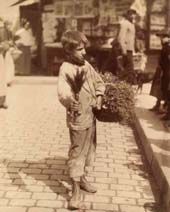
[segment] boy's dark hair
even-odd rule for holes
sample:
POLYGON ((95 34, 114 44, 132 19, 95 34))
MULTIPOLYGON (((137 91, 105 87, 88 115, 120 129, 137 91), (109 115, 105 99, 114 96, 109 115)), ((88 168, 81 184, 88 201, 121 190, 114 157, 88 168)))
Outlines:
POLYGON ((80 43, 82 43, 87 44, 88 42, 87 38, 86 37, 82 32, 74 30, 70 30, 63 33, 61 40, 63 47, 66 53, 69 53, 80 45, 80 43))

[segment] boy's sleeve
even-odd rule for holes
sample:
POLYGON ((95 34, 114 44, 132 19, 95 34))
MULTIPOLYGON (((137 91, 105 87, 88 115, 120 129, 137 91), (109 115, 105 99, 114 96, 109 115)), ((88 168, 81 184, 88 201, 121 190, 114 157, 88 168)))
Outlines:
POLYGON ((58 98, 60 102, 64 107, 69 108, 71 102, 73 98, 73 94, 71 88, 66 79, 66 72, 65 68, 61 66, 59 73, 58 82, 57 86, 58 98))
POLYGON ((94 69, 90 64, 92 72, 93 73, 94 81, 95 92, 96 96, 101 96, 99 95, 103 96, 105 92, 105 86, 104 82, 100 76, 94 69))

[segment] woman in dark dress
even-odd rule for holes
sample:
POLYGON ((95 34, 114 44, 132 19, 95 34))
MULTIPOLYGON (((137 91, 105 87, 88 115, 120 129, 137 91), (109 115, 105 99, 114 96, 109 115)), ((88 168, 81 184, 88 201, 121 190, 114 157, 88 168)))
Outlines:
POLYGON ((158 65, 155 72, 151 87, 150 94, 152 96, 156 98, 157 99, 155 105, 149 110, 152 111, 159 112, 161 104, 161 100, 163 99, 162 95, 161 82, 162 74, 162 70, 160 66, 158 65))
POLYGON ((167 112, 165 116, 164 115, 163 120, 169 120, 170 122, 170 36, 168 35, 164 40, 163 46, 160 57, 160 66, 162 70, 161 87, 163 100, 167 103, 167 112))
POLYGON ((169 95, 168 88, 170 80, 170 62, 169 58, 170 48, 170 39, 168 34, 160 34, 159 36, 163 37, 162 38, 162 48, 160 53, 159 60, 153 80, 151 88, 150 95, 151 95, 157 98, 156 105, 155 103, 154 107, 149 110, 153 111, 159 111, 161 104, 161 100, 165 100, 163 101, 167 102, 168 96, 169 95))

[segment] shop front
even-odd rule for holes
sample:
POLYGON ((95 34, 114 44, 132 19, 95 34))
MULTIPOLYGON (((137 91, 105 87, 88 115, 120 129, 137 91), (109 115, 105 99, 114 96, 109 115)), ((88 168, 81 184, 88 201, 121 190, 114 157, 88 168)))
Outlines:
MULTIPOLYGON (((39 2, 29 6, 22 6, 20 9, 21 17, 25 17, 30 21, 34 33, 38 42, 38 49, 37 56, 34 60, 35 64, 40 67, 37 72, 42 75, 58 75, 59 67, 63 60, 63 54, 61 44, 60 42, 62 34, 66 29, 70 29, 79 30, 85 33, 91 43, 87 51, 89 55, 94 57, 97 61, 99 68, 101 67, 111 48, 111 42, 117 35, 119 28, 119 23, 123 16, 135 1, 136 5, 141 2, 137 0, 126 0, 122 1, 118 0, 73 0, 75 1, 67 0, 40 0, 39 2)), ((168 5, 170 4, 168 0, 153 0, 151 1, 147 1, 147 10, 146 14, 143 18, 142 26, 145 32, 146 37, 145 42, 146 50, 149 55, 149 68, 154 70, 154 64, 161 46, 160 39, 156 36, 157 32, 168 27, 170 25, 168 5)))
POLYGON ((120 20, 125 12, 129 8, 133 1, 134 0, 117 1, 119 0, 81 0, 77 1, 63 0, 53 0, 52 4, 44 4, 42 10, 43 45, 44 45, 45 56, 43 60, 45 69, 46 69, 48 74, 53 75, 58 75, 58 68, 62 61, 62 54, 61 45, 60 41, 62 33, 67 29, 79 30, 85 33, 88 38, 90 45, 87 50, 88 54, 96 59, 100 68, 105 57, 111 49, 111 40, 116 37, 118 30, 120 20))

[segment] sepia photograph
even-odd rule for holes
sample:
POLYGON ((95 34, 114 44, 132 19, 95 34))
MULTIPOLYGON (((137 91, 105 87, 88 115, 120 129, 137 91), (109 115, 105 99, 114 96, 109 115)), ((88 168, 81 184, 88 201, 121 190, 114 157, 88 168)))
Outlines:
POLYGON ((170 0, 0 0, 0 212, 155 212, 170 212, 170 0))

